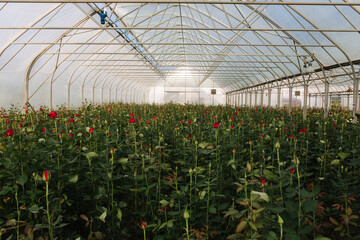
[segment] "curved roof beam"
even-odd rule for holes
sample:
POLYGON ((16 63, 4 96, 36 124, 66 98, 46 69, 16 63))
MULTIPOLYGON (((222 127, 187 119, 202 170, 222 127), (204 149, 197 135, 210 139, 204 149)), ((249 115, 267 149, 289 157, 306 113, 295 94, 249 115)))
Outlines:
MULTIPOLYGON (((42 26, 44 26, 51 21, 56 14, 61 10, 64 5, 65 4, 59 4, 57 5, 38 18, 35 22, 31 24, 31 27, 33 27, 45 18, 52 13, 57 9, 57 10, 53 16, 47 20, 45 24, 42 26)), ((0 58, 3 54, 12 44, 13 43, 19 39, 30 30, 28 29, 23 30, 18 36, 14 37, 14 39, 7 45, 2 49, 0 53, 0 58)), ((13 55, 1 68, 0 66, 0 72, 19 52, 27 45, 24 45, 14 54, 13 55)), ((30 41, 42 30, 38 29, 34 34, 28 41, 30 41)), ((6 3, 5 5, 2 7, 5 7, 6 3)))
MULTIPOLYGON (((59 36, 54 43, 49 45, 45 48, 43 50, 40 54, 37 55, 31 63, 28 69, 26 76, 26 84, 25 99, 25 103, 28 104, 29 98, 29 87, 30 75, 33 68, 35 64, 44 54, 46 52, 50 49, 58 42, 69 33, 73 30, 69 29, 59 36)), ((76 27, 86 22, 89 18, 87 15, 86 17, 82 19, 72 26, 76 27)))

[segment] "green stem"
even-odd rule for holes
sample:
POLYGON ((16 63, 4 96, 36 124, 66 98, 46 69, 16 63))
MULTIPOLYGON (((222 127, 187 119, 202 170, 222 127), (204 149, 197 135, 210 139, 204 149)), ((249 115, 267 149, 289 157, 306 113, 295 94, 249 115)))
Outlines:
POLYGON ((299 169, 298 165, 300 164, 296 164, 297 175, 298 183, 298 227, 300 230, 301 220, 301 194, 300 190, 301 186, 300 185, 300 180, 299 169))
POLYGON ((17 235, 17 239, 19 240, 20 238, 19 224, 20 220, 20 211, 18 197, 18 191, 16 191, 15 196, 17 207, 17 216, 18 214, 17 223, 16 229, 17 235))
POLYGON ((279 152, 279 148, 277 148, 277 154, 278 166, 279 178, 280 190, 282 205, 284 204, 283 198, 282 187, 281 174, 280 161, 279 152))
POLYGON ((143 228, 143 232, 144 240, 146 240, 146 230, 147 229, 143 228))
POLYGON ((209 225, 209 211, 210 195, 210 183, 211 167, 211 163, 209 163, 209 169, 208 178, 207 195, 207 202, 206 219, 206 224, 207 236, 207 240, 209 239, 208 229, 209 225))
POLYGON ((176 192, 178 196, 178 204, 179 214, 181 211, 180 198, 180 194, 178 188, 178 184, 177 179, 178 181, 178 177, 177 170, 178 172, 178 168, 176 165, 175 178, 175 184, 176 192))
POLYGON ((187 240, 190 240, 189 232, 189 228, 188 219, 184 219, 186 220, 186 228, 187 240))
POLYGON ((49 201, 48 196, 49 194, 48 181, 46 181, 46 200, 47 212, 48 228, 50 239, 51 240, 53 240, 53 237, 51 225, 51 221, 49 201))

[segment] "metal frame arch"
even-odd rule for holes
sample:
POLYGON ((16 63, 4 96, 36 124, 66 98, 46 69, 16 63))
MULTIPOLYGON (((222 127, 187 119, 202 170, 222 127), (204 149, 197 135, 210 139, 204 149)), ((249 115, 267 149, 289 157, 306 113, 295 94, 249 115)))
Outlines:
MULTIPOLYGON (((29 66, 27 71, 26 78, 26 89, 25 96, 26 104, 28 104, 29 100, 29 89, 30 75, 33 68, 35 64, 41 57, 42 56, 58 42, 65 36, 70 32, 72 31, 71 29, 66 31, 58 37, 56 41, 54 41, 54 43, 49 45, 40 52, 34 59, 29 66)), ((86 17, 82 19, 75 24, 74 27, 81 25, 81 24, 86 22, 89 19, 88 16, 84 16, 86 17)))

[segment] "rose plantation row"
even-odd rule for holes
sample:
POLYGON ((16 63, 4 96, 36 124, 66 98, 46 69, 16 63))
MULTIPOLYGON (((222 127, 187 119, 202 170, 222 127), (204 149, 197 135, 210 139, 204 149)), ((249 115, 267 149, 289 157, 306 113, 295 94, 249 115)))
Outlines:
POLYGON ((360 239, 359 202, 360 146, 359 141, 360 125, 352 120, 350 112, 333 109, 325 120, 321 109, 310 109, 307 120, 302 120, 302 112, 294 110, 290 115, 286 109, 241 107, 168 104, 162 105, 109 104, 96 106, 90 105, 70 110, 59 106, 54 112, 44 107, 38 110, 30 109, 22 113, 14 109, 0 111, 0 239, 7 239, 181 239, 318 239, 360 239))

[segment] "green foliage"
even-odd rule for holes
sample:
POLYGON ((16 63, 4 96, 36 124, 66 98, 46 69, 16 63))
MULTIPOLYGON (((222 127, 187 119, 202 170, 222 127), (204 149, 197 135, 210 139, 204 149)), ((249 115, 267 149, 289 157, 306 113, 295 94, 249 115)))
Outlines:
POLYGON ((310 109, 308 119, 303 121, 301 111, 293 111, 290 116, 285 109, 215 106, 166 104, 162 105, 109 104, 98 106, 88 105, 72 111, 59 106, 56 119, 48 118, 49 109, 27 113, 5 112, 0 119, 0 225, 0 236, 5 239, 49 239, 48 231, 45 194, 46 186, 42 178, 44 170, 52 172, 48 181, 50 218, 54 237, 58 239, 143 239, 142 221, 146 222, 146 235, 148 239, 179 240, 185 237, 185 224, 183 213, 187 208, 190 239, 258 239, 275 240, 281 237, 278 219, 282 219, 283 239, 358 239, 359 213, 360 125, 352 122, 350 112, 332 112, 326 120, 320 110, 310 109), (10 128, 15 133, 10 137, 4 133, 10 128), (295 157, 299 160, 299 176, 296 170, 295 157), (213 127, 215 122, 219 122, 219 128, 213 127), (277 156, 277 145, 279 149, 279 162, 277 156), (131 117, 135 119, 135 123, 130 122, 131 117))

